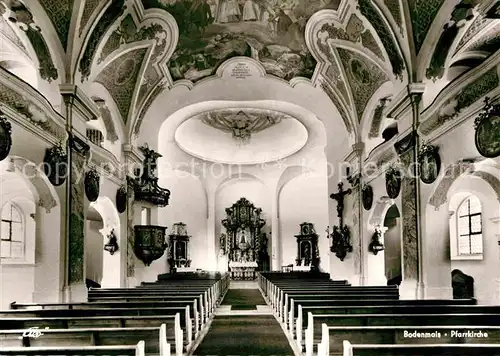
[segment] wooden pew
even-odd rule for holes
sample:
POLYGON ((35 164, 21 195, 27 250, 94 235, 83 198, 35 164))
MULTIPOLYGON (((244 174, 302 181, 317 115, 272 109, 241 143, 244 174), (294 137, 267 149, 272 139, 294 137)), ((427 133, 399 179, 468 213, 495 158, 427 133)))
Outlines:
MULTIPOLYGON (((133 327, 137 328, 144 327, 158 327, 163 324, 166 324, 167 335, 174 340, 175 350, 177 356, 181 356, 184 348, 184 332, 181 327, 181 323, 180 312, 175 315, 137 316, 102 316, 80 317, 48 317, 44 318, 40 317, 34 318, 0 318, 0 330, 27 330, 31 328, 37 328, 43 332, 45 328, 54 329, 110 328, 128 328, 133 327)), ((189 343, 186 339, 187 343, 186 348, 190 347, 189 343)))
POLYGON ((496 306, 460 305, 448 305, 446 300, 375 300, 370 303, 378 305, 364 305, 366 300, 339 301, 337 300, 318 300, 310 301, 291 298, 287 328, 293 337, 298 336, 303 328, 303 321, 306 319, 308 311, 316 315, 323 314, 388 314, 392 313, 399 314, 405 313, 412 314, 421 314, 446 313, 450 314, 459 313, 500 313, 500 307, 496 306), (342 302, 352 303, 350 305, 338 305, 342 302))
POLYGON ((278 315, 285 324, 287 324, 288 318, 288 313, 290 309, 290 299, 294 298, 297 299, 308 299, 313 298, 317 299, 344 300, 368 299, 373 300, 399 300, 399 293, 397 290, 388 292, 380 291, 372 291, 368 290, 366 291, 358 290, 352 291, 348 290, 340 292, 340 291, 319 291, 310 292, 312 291, 288 290, 285 292, 280 290, 279 297, 273 307, 278 315))
MULTIPOLYGON (((190 301, 170 301, 165 303, 164 306, 136 306, 138 303, 70 303, 58 304, 54 303, 49 305, 45 304, 37 305, 33 304, 30 308, 24 309, 0 310, 0 316, 5 317, 46 317, 69 316, 93 316, 116 315, 135 315, 139 316, 144 315, 174 315, 178 312, 185 315, 186 322, 188 318, 192 320, 191 324, 194 328, 195 333, 199 332, 204 322, 198 311, 197 300, 195 299, 190 301)), ((181 318, 181 322, 185 321, 181 318)))
MULTIPOLYGON (((456 314, 346 314, 314 315, 308 312, 308 324, 305 333, 305 340, 306 356, 312 356, 314 340, 320 338, 322 333, 322 325, 329 326, 342 326, 346 327, 351 326, 392 326, 397 325, 401 326, 438 325, 444 326, 449 325, 478 326, 485 325, 500 326, 500 315, 493 313, 488 314, 482 313, 478 313, 472 314, 468 313, 456 314)), ((297 342, 300 340, 298 336, 297 342)))
POLYGON ((146 293, 131 295, 124 292, 122 293, 117 293, 113 296, 89 296, 88 299, 90 303, 104 303, 108 302, 113 303, 155 303, 162 303, 170 301, 183 300, 187 298, 198 298, 199 301, 198 306, 199 306, 200 318, 203 322, 206 322, 211 314, 213 312, 220 301, 214 302, 212 300, 207 292, 200 294, 194 293, 190 293, 179 295, 172 295, 167 292, 162 294, 152 295, 146 293))
POLYGON ((342 351, 342 343, 345 339, 354 344, 491 344, 500 342, 500 326, 451 326, 388 326, 366 327, 348 327, 344 326, 338 327, 326 326, 326 324, 322 324, 322 329, 321 342, 318 343, 318 350, 323 350, 332 354, 340 354, 342 351))
POLYGON ((155 312, 153 309, 166 308, 173 306, 189 306, 194 323, 193 323, 195 331, 199 331, 208 318, 203 302, 202 294, 198 298, 190 301, 183 298, 177 298, 159 301, 155 300, 145 301, 138 300, 124 303, 120 301, 88 302, 78 303, 18 303, 14 302, 10 304, 11 309, 16 310, 70 310, 74 309, 78 310, 82 309, 95 308, 130 309, 136 308, 140 310, 145 309, 155 312))
POLYGON ((109 346, 118 346, 121 344, 126 344, 137 343, 141 341, 145 341, 145 353, 163 356, 171 356, 171 346, 167 340, 167 327, 163 323, 159 328, 155 327, 131 328, 93 328, 73 329, 23 330, 0 330, 0 349, 5 348, 28 347, 58 347, 109 346))
MULTIPOLYGON (((431 356, 500 356, 500 345, 496 344, 429 344, 407 345, 384 345, 362 344, 352 344, 348 341, 344 341, 343 356, 431 356)), ((319 356, 328 355, 322 349, 319 356)))
POLYGON ((87 356, 95 356, 99 355, 112 356, 145 356, 145 344, 143 340, 136 345, 110 346, 82 346, 60 347, 56 346, 52 347, 24 347, 2 348, 0 350, 0 356, 9 355, 21 356, 42 355, 63 355, 68 356, 72 355, 87 356))

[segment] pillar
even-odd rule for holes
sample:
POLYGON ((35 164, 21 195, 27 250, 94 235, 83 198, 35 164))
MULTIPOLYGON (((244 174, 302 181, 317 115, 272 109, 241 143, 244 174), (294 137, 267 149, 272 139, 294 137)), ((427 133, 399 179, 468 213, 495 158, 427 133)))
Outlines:
POLYGON ((271 264, 271 270, 277 271, 281 270, 282 257, 281 254, 281 242, 279 236, 280 227, 279 224, 279 208, 278 195, 275 193, 271 195, 272 199, 271 208, 271 264))
POLYGON ((85 211, 86 201, 84 189, 84 178, 86 167, 90 152, 90 147, 86 142, 86 121, 98 118, 98 113, 91 99, 87 98, 76 85, 61 85, 60 90, 65 106, 66 130, 68 134, 68 141, 66 147, 68 159, 68 176, 65 183, 66 208, 63 215, 65 236, 64 246, 65 250, 65 284, 63 290, 65 302, 87 301, 87 291, 85 283, 85 258, 84 254, 85 226, 85 211))

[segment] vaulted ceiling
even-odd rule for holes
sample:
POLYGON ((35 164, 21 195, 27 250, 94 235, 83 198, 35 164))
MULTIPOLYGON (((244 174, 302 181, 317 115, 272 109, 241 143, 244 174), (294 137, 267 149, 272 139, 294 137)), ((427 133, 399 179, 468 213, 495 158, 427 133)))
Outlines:
POLYGON ((315 86, 322 88, 337 108, 349 133, 358 135, 363 117, 368 115, 374 119, 381 115, 388 96, 411 82, 434 82, 446 75, 448 68, 460 66, 462 72, 478 65, 500 48, 500 1, 486 0, 357 0, 108 0, 0 0, 0 11, 3 15, 0 27, 1 36, 21 51, 30 54, 39 67, 40 78, 47 81, 88 85, 96 82, 107 90, 118 110, 125 132, 137 134, 147 110, 162 91, 171 89, 176 81, 189 81, 194 84, 212 75, 225 60, 237 56, 250 57, 260 62, 267 74, 289 81, 297 77, 307 78, 315 86), (379 105, 367 112, 369 100, 380 99, 379 105), (387 90, 380 90, 386 83, 391 83, 387 90))

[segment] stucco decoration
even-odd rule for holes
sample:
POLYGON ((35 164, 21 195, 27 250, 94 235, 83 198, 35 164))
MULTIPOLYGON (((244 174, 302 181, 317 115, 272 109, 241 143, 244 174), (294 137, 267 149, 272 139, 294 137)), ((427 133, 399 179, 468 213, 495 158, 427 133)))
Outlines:
POLYGON ((494 89, 500 84, 500 80, 498 76, 497 68, 494 67, 480 77, 468 85, 464 86, 458 93, 444 104, 442 109, 434 114, 434 115, 420 124, 419 132, 426 136, 447 122, 455 119, 460 113, 463 110, 487 94, 494 89))
POLYGON ((345 30, 337 24, 331 23, 326 23, 321 26, 317 34, 318 40, 318 46, 324 51, 328 51, 327 44, 329 40, 337 40, 348 41, 354 43, 359 43, 367 49, 368 49, 384 62, 385 60, 381 49, 378 45, 370 30, 366 29, 361 19, 356 14, 352 14, 346 26, 345 30))
POLYGON ((338 98, 333 89, 328 83, 327 81, 320 81, 320 86, 334 104, 338 110, 340 114, 345 126, 348 133, 351 134, 353 131, 353 126, 350 120, 350 115, 349 117, 348 113, 338 98))
POLYGON ((304 147, 308 140, 308 132, 305 126, 297 119, 283 112, 268 109, 241 107, 237 108, 218 109, 199 113, 182 122, 174 132, 175 142, 183 151, 202 160, 224 164, 258 164, 279 161, 294 154, 304 147))
MULTIPOLYGON (((0 81, 0 102, 4 105, 8 106, 20 115, 28 120, 33 124, 39 127, 50 134, 59 141, 66 139, 66 132, 64 127, 56 123, 53 118, 46 114, 42 108, 38 106, 35 102, 31 102, 22 95, 0 81)), ((7 74, 6 70, 0 67, 0 72, 11 76, 11 73, 7 74)))
POLYGON ((401 10, 400 0, 384 0, 384 4, 386 5, 392 16, 399 28, 402 34, 403 30, 403 21, 402 17, 401 10))
POLYGON ((13 160, 17 170, 23 173, 28 178, 35 188, 38 196, 38 205, 46 210, 47 213, 50 213, 51 209, 57 206, 58 204, 52 193, 51 188, 48 183, 45 174, 38 169, 36 165, 22 157, 14 157, 13 160))
POLYGON ((389 101, 389 100, 388 96, 384 98, 380 99, 378 104, 373 113, 370 130, 368 136, 370 138, 376 138, 380 136, 380 130, 383 118, 383 114, 386 106, 389 101))
POLYGON ((71 164, 71 186, 70 217, 69 231, 67 231, 69 242, 68 250, 69 258, 69 284, 73 283, 84 282, 84 250, 85 220, 84 201, 85 197, 84 186, 84 181, 81 177, 81 173, 84 171, 90 148, 87 144, 76 137, 71 137, 70 140, 72 166, 71 164))
POLYGON ((91 71, 91 67, 95 57, 98 53, 97 48, 101 42, 104 36, 113 24, 123 13, 125 9, 125 0, 113 0, 110 5, 99 19, 90 36, 82 56, 79 62, 79 70, 82 76, 82 82, 90 77, 91 71))
POLYGON ((389 80, 388 76, 372 61, 354 51, 350 51, 342 48, 337 48, 338 53, 343 65, 350 88, 354 99, 354 104, 357 112, 358 122, 362 118, 364 111, 369 100, 380 86, 384 83, 389 80))
POLYGON ((134 133, 137 137, 139 135, 139 131, 143 120, 145 116, 148 109, 150 108, 154 101, 159 95, 162 91, 166 89, 166 84, 164 83, 159 83, 147 98, 142 107, 139 114, 136 122, 135 123, 134 133))
POLYGON ((85 3, 80 20, 79 36, 81 36, 91 17, 94 13, 96 9, 97 9, 100 2, 100 0, 82 0, 80 1, 85 1, 85 3))
POLYGON ((403 59, 401 55, 396 41, 391 31, 384 20, 371 2, 370 0, 359 0, 359 7, 360 11, 372 25, 381 41, 388 55, 389 60, 392 66, 393 72, 396 78, 403 79, 403 77, 405 66, 403 59))
POLYGON ((10 8, 16 17, 16 25, 25 33, 27 38, 31 44, 39 63, 39 72, 41 78, 50 82, 58 79, 58 72, 55 66, 45 39, 39 26, 36 25, 32 14, 27 7, 25 7, 20 1, 11 1, 10 8))
MULTIPOLYGON (((416 201, 417 191, 416 192, 417 179, 406 174, 403 177, 401 190, 402 212, 402 231, 403 241, 402 245, 403 253, 403 267, 404 279, 418 279, 418 253, 419 249, 418 242, 418 235, 417 231, 418 227, 418 222, 416 201)), ((414 163, 412 148, 401 155, 401 159, 404 165, 408 167, 414 163)))
POLYGON ((484 16, 478 15, 472 23, 467 30, 460 40, 456 48, 455 53, 456 54, 471 40, 485 28, 495 20, 486 18, 484 16))
POLYGON ((52 23, 61 43, 64 50, 67 50, 68 39, 70 28, 71 21, 72 17, 73 7, 75 0, 38 0, 44 9, 52 23))
POLYGON ((126 187, 127 195, 127 209, 126 207, 127 220, 127 277, 135 277, 135 256, 134 249, 135 241, 134 218, 134 198, 135 200, 134 189, 135 186, 133 178, 127 177, 127 183, 126 187))
POLYGON ((500 46, 500 24, 498 24, 489 31, 488 30, 488 34, 479 38, 466 47, 465 46, 464 53, 469 51, 474 52, 478 51, 481 52, 486 52, 490 54, 496 52, 500 46))
POLYGON ((416 53, 419 52, 432 23, 445 0, 407 0, 409 7, 416 53))
POLYGON ((14 31, 12 28, 4 18, 0 16, 0 33, 4 36, 23 52, 28 56, 28 52, 24 44, 14 31))
POLYGON ((103 122, 105 126, 106 132, 106 139, 113 143, 117 141, 119 138, 117 134, 110 109, 109 109, 104 100, 94 100, 99 110, 100 115, 103 122))
POLYGON ((474 176, 479 177, 488 183, 497 195, 497 199, 500 203, 500 180, 494 175, 488 172, 482 171, 475 171, 471 173, 474 176))
MULTIPOLYGON (((131 80, 129 88, 128 118, 125 114, 124 101, 122 99, 119 106, 125 123, 129 122, 129 117, 133 116, 135 120, 142 120, 146 112, 154 100, 165 87, 167 82, 171 83, 171 77, 168 69, 167 62, 178 44, 178 28, 174 18, 171 14, 160 10, 151 10, 143 11, 137 9, 137 14, 133 13, 137 8, 131 7, 109 35, 104 44, 97 59, 97 64, 106 66, 105 71, 109 68, 109 64, 104 64, 114 58, 112 66, 116 66, 117 57, 130 56, 128 51, 132 45, 137 44, 142 46, 147 45, 150 52, 145 53, 141 60, 142 68, 139 64, 135 69, 141 70, 140 75, 131 80)), ((131 124, 137 126, 135 122, 131 124)))
POLYGON ((436 210, 447 201, 447 193, 449 189, 455 180, 461 175, 468 171, 473 166, 473 162, 469 161, 461 161, 454 164, 448 166, 445 170, 443 177, 436 188, 429 201, 429 204, 436 208, 436 210))
POLYGON ((360 187, 361 185, 357 184, 352 187, 353 200, 352 198, 352 211, 353 215, 352 222, 353 223, 351 235, 351 242, 353 249, 352 254, 354 265, 354 271, 360 271, 361 261, 361 242, 359 225, 362 218, 360 215, 359 205, 360 187))
POLYGON ((262 110, 249 112, 245 110, 236 109, 238 110, 226 110, 206 113, 201 120, 204 123, 212 127, 232 134, 233 139, 246 143, 251 139, 252 134, 257 133, 279 123, 284 118, 284 114, 277 114, 269 110, 262 110))
POLYGON ((137 81, 144 69, 143 64, 146 59, 147 48, 139 48, 128 52, 108 64, 99 75, 96 79, 96 82, 100 83, 107 89, 114 100, 122 117, 123 122, 126 124, 129 118, 130 113, 133 108, 133 100, 137 81))
POLYGON ((374 228, 379 228, 383 226, 385 215, 390 206, 394 204, 394 200, 393 200, 386 196, 382 196, 379 200, 375 202, 369 221, 370 226, 374 228))

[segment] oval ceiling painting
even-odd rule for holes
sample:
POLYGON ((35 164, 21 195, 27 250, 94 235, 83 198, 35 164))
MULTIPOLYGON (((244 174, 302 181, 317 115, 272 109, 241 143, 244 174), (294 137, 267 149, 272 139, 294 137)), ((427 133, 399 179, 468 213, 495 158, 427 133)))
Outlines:
POLYGON ((306 127, 298 120, 287 114, 273 110, 252 108, 237 108, 235 109, 223 109, 200 113, 184 121, 177 129, 175 133, 175 141, 180 148, 189 154, 201 159, 213 162, 227 164, 260 164, 280 160, 294 154, 304 147, 308 139, 308 133, 306 127))

